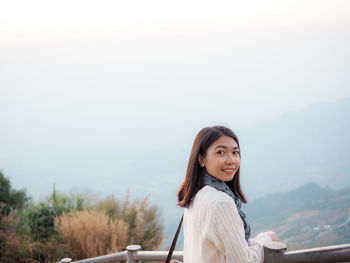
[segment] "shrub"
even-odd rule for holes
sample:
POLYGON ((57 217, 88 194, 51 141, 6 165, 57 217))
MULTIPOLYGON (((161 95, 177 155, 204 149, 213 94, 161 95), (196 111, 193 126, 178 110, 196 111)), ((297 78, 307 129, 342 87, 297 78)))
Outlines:
POLYGON ((0 204, 0 208, 2 212, 0 214, 0 262, 5 263, 30 262, 26 260, 30 257, 29 245, 30 247, 30 242, 26 235, 26 229, 24 225, 24 221, 22 215, 22 213, 16 210, 10 211, 3 208, 9 208, 8 204, 2 202, 0 204))
POLYGON ((33 240, 23 224, 23 216, 15 211, 6 216, 0 215, 1 228, 0 229, 0 263, 25 262, 56 262, 65 256, 65 247, 61 240, 56 236, 41 240, 33 240))
POLYGON ((129 244, 140 244, 143 250, 156 250, 160 248, 163 240, 163 226, 159 219, 160 218, 157 206, 149 206, 149 198, 147 197, 142 200, 137 200, 130 204, 129 197, 129 191, 127 194, 121 214, 122 219, 129 224, 127 242, 129 244))
POLYGON ((9 230, 5 231, 1 231, 0 234, 0 262, 5 263, 15 263, 28 262, 27 260, 30 256, 29 245, 30 245, 28 240, 27 240, 25 236, 21 236, 16 233, 9 230))
POLYGON ((94 206, 96 197, 88 191, 82 192, 75 191, 68 194, 63 193, 56 191, 55 186, 54 186, 52 194, 46 198, 45 198, 44 202, 55 210, 57 215, 64 213, 68 213, 71 211, 80 211, 84 209, 92 209, 94 206))
POLYGON ((96 208, 100 211, 105 211, 111 220, 120 219, 128 223, 128 229, 126 245, 133 244, 137 244, 141 245, 143 250, 155 250, 160 249, 163 238, 163 227, 160 218, 158 209, 156 205, 150 206, 149 203, 149 197, 131 202, 130 201, 130 193, 128 190, 126 196, 123 206, 112 196, 109 196, 98 204, 96 208))
POLYGON ((11 184, 9 179, 5 177, 1 171, 0 172, 0 204, 2 204, 1 209, 0 211, 2 215, 8 215, 8 214, 16 209, 21 209, 27 204, 30 199, 27 195, 25 190, 17 190, 12 188, 11 184))
POLYGON ((91 211, 83 210, 69 214, 65 213, 60 217, 55 217, 55 223, 58 231, 63 237, 66 243, 69 257, 77 259, 92 257, 116 252, 123 249, 126 243, 126 239, 128 224, 121 220, 109 220, 109 218, 104 211, 91 211))
POLYGON ((32 235, 34 239, 46 239, 50 237, 55 233, 54 222, 54 218, 56 214, 53 208, 43 203, 40 203, 39 206, 34 206, 29 209, 27 213, 28 221, 28 225, 31 231, 32 235))
POLYGON ((45 240, 31 240, 31 241, 28 245, 28 249, 30 253, 30 257, 28 259, 27 257, 28 262, 57 262, 61 259, 65 257, 67 257, 68 254, 67 254, 65 245, 59 236, 53 236, 45 240))
POLYGON ((28 208, 26 212, 27 219, 27 223, 31 231, 32 237, 37 240, 46 239, 57 233, 54 222, 54 218, 59 216, 63 213, 69 213, 73 211, 79 211, 87 207, 91 206, 87 197, 81 194, 71 195, 69 196, 65 194, 57 193, 54 185, 52 194, 37 205, 33 205, 28 208))
POLYGON ((113 195, 109 195, 105 200, 100 201, 96 208, 99 211, 105 211, 111 220, 120 219, 121 217, 121 211, 119 202, 115 199, 113 195))

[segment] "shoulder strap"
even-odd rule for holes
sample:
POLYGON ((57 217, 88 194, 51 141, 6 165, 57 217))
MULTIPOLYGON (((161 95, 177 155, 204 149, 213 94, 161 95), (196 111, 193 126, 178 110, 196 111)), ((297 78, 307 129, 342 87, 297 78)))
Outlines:
POLYGON ((169 263, 174 250, 181 227, 183 219, 183 214, 182 216, 179 224, 175 235, 170 248, 165 263, 169 263))

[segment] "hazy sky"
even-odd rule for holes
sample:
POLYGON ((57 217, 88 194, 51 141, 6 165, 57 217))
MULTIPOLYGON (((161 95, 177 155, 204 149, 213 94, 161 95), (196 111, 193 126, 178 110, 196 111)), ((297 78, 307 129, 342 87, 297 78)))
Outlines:
POLYGON ((101 184, 89 179, 89 165, 98 167, 101 157, 106 158, 106 153, 133 156, 139 152, 151 152, 160 149, 170 150, 189 147, 196 133, 204 126, 223 123, 233 128, 252 127, 288 112, 294 112, 318 102, 339 100, 350 96, 350 1, 206 1, 15 1, 2 2, 0 15, 0 167, 17 187, 25 187, 34 195, 46 194, 53 183, 60 181, 60 172, 79 178, 71 186, 103 189, 103 173, 98 175, 101 184))

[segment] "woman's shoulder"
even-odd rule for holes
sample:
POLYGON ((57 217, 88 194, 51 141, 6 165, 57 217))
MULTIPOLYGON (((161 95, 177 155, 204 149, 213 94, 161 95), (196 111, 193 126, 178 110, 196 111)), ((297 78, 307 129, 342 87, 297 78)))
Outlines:
POLYGON ((218 190, 210 186, 205 186, 199 191, 197 193, 194 199, 191 203, 190 207, 185 210, 185 218, 189 217, 200 218, 206 218, 206 220, 216 220, 218 216, 226 216, 227 213, 234 213, 236 210, 236 206, 234 200, 230 196, 225 193, 218 190))
POLYGON ((222 202, 226 203, 230 203, 234 204, 233 200, 230 196, 225 193, 218 190, 211 186, 205 186, 200 190, 199 190, 195 197, 194 201, 197 202, 204 202, 209 206, 217 205, 218 203, 222 203, 222 202))

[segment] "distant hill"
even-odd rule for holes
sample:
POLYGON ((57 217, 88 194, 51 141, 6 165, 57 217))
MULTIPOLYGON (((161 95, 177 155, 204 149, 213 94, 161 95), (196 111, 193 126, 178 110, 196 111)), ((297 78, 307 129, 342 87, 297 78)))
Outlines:
POLYGON ((277 193, 266 196, 249 203, 245 206, 244 210, 251 225, 253 230, 253 236, 262 231, 272 229, 277 232, 281 240, 287 244, 289 248, 294 249, 346 243, 350 243, 350 188, 346 188, 339 190, 333 190, 327 187, 321 187, 314 183, 308 183, 296 189, 283 193, 277 193))
POLYGON ((265 122, 260 125, 238 131, 241 144, 242 160, 242 180, 245 191, 250 200, 255 199, 268 193, 279 191, 283 192, 310 182, 316 182, 322 186, 329 186, 335 189, 346 186, 350 188, 350 164, 349 160, 350 152, 350 99, 348 98, 331 103, 318 103, 297 112, 285 114, 275 119, 265 122))

